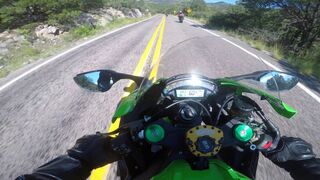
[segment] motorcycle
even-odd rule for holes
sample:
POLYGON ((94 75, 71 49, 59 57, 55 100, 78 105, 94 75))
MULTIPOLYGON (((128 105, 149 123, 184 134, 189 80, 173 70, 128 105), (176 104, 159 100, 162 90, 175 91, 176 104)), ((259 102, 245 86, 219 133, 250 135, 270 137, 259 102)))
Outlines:
MULTIPOLYGON (((292 89, 299 81, 296 77, 288 73, 269 70, 263 70, 243 75, 220 78, 211 78, 194 73, 178 74, 167 77, 162 77, 157 80, 118 72, 106 69, 86 72, 75 76, 74 81, 82 88, 95 92, 106 92, 117 82, 126 78, 134 82, 134 90, 120 101, 112 119, 113 123, 120 118, 120 124, 118 129, 108 134, 114 136, 111 147, 123 157, 117 164, 118 174, 122 179, 196 179, 200 177, 204 179, 255 179, 256 171, 260 152, 265 152, 276 147, 280 139, 279 129, 271 120, 267 118, 262 107, 257 102, 253 96, 258 97, 260 101, 266 101, 281 117, 292 118, 297 112, 294 108, 282 101, 280 97, 274 96, 273 92, 277 94, 281 91, 292 89)), ((169 51, 169 55, 161 58, 171 57, 175 49, 185 49, 184 45, 190 47, 187 40, 169 51)), ((149 75, 151 69, 145 75, 149 75)))
POLYGON ((183 23, 184 18, 184 14, 178 14, 178 18, 180 23, 183 23))

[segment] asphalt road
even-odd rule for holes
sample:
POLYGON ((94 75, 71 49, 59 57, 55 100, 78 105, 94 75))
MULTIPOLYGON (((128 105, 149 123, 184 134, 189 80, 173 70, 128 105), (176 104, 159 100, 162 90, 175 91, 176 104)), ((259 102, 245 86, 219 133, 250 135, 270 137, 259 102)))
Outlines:
MULTIPOLYGON (((107 68, 126 73, 132 73, 143 51, 161 19, 158 15, 147 21, 119 31, 82 47, 59 58, 18 81, 0 92, 0 179, 12 179, 20 174, 30 172, 38 166, 58 155, 62 154, 73 145, 76 139, 86 134, 93 133, 107 129, 116 106, 123 92, 122 88, 128 83, 124 81, 117 84, 108 93, 90 93, 79 88, 72 79, 75 74, 90 70, 107 68)), ((268 69, 268 67, 246 52, 223 39, 224 38, 261 57, 279 68, 286 69, 294 72, 294 70, 274 61, 264 53, 253 49, 245 43, 227 36, 219 32, 214 32, 218 37, 205 31, 200 26, 190 22, 178 23, 176 17, 169 16, 166 22, 161 53, 161 60, 158 77, 190 72, 194 72, 211 77, 223 77, 248 73, 259 70, 268 69)), ((319 127, 320 105, 317 101, 299 87, 295 87, 292 91, 281 94, 283 100, 297 109, 299 113, 293 120, 287 120, 276 115, 274 111, 264 104, 267 114, 279 127, 283 135, 298 136, 313 144, 315 153, 320 155, 319 127)), ((286 172, 276 167, 269 161, 262 157, 260 160, 256 179, 291 179, 286 172)), ((302 82, 310 87, 316 95, 320 96, 319 83, 307 78, 303 78, 302 82)), ((42 62, 37 62, 14 73, 7 78, 0 81, 0 87, 16 76, 42 62)))

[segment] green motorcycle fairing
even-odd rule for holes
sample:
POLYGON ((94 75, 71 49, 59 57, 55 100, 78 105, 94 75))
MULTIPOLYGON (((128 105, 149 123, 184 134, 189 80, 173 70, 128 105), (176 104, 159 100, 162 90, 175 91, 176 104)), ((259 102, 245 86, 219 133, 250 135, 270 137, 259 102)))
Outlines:
POLYGON ((153 89, 151 87, 159 86, 163 86, 164 80, 165 79, 160 79, 154 83, 151 86, 150 84, 145 86, 139 87, 141 88, 136 89, 131 93, 127 96, 126 96, 121 99, 119 104, 112 119, 112 123, 113 123, 117 120, 116 119, 126 115, 131 112, 132 112, 141 98, 141 97, 151 95, 147 93, 148 91, 153 89))
POLYGON ((135 106, 139 99, 139 97, 138 99, 140 93, 136 90, 128 95, 129 96, 124 97, 121 99, 119 104, 116 110, 114 116, 113 114, 112 122, 113 124, 116 120, 116 119, 121 117, 127 114, 133 110, 135 106))
POLYGON ((242 174, 232 169, 232 168, 222 161, 217 159, 212 159, 210 160, 209 161, 209 168, 205 170, 192 170, 188 162, 187 162, 183 160, 177 160, 172 162, 158 174, 151 178, 153 180, 161 180, 165 179, 176 180, 199 180, 197 179, 206 180, 213 180, 211 179, 218 180, 249 180, 251 179, 242 174))
POLYGON ((281 100, 266 92, 255 88, 250 87, 233 80, 229 79, 220 79, 217 81, 221 84, 219 85, 233 87, 237 90, 235 90, 236 94, 241 95, 244 93, 252 93, 258 95, 262 98, 268 101, 268 102, 276 112, 280 115, 289 119, 295 116, 297 112, 295 109, 281 100))
MULTIPOLYGON (((252 93, 258 95, 263 98, 267 100, 274 110, 280 115, 289 119, 295 116, 297 112, 294 108, 268 93, 264 91, 253 88, 240 83, 236 81, 229 79, 225 78, 223 79, 217 79, 216 81, 222 86, 226 86, 235 88, 235 92, 240 95, 243 93, 252 93)), ((121 117, 131 112, 134 108, 141 97, 142 97, 143 93, 147 91, 151 86, 147 86, 149 87, 143 87, 134 91, 127 96, 121 99, 121 100, 112 119, 112 122, 115 122, 116 119, 121 117)), ((166 79, 160 79, 154 84, 158 84, 164 81, 166 79)))

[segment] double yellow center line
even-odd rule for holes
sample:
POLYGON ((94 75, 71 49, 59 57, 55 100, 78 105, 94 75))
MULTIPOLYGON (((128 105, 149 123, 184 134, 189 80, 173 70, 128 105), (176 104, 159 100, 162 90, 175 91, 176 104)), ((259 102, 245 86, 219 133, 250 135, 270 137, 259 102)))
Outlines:
MULTIPOLYGON (((147 63, 147 61, 154 45, 154 43, 158 35, 158 37, 157 42, 155 47, 151 65, 152 69, 149 76, 149 79, 155 81, 157 77, 157 73, 160 61, 160 54, 162 43, 163 35, 165 24, 166 18, 163 16, 161 21, 153 34, 140 58, 140 59, 132 75, 139 76, 143 75, 143 70, 147 63)), ((110 165, 109 165, 96 169, 91 173, 90 180, 102 180, 106 179, 109 171, 110 165)), ((110 125, 108 132, 110 132, 118 128, 119 126, 120 119, 118 118, 114 123, 110 125)), ((128 86, 128 87, 132 87, 134 82, 130 82, 128 86)), ((130 95, 127 91, 126 93, 124 93, 123 97, 130 95)))

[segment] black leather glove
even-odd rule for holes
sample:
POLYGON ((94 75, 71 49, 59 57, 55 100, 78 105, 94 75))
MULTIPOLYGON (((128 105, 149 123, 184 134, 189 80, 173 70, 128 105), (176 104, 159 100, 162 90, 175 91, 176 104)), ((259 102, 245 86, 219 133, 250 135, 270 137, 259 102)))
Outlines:
POLYGON ((279 142, 277 148, 271 151, 264 152, 263 154, 269 159, 275 163, 281 163, 289 161, 297 161, 311 159, 315 157, 316 156, 313 152, 312 147, 313 146, 300 138, 289 137, 283 136, 279 142))
POLYGON ((312 149, 312 145, 308 143, 300 138, 286 137, 285 136, 280 139, 278 146, 275 150, 263 152, 263 154, 273 162, 273 163, 289 172, 292 178, 297 180, 314 179, 320 179, 320 159, 315 158, 316 155, 314 154, 312 149))
POLYGON ((94 135, 87 135, 77 140, 75 146, 68 150, 67 152, 69 156, 79 160, 87 165, 89 168, 94 169, 115 161, 119 160, 119 155, 115 152, 112 150, 110 142, 112 138, 105 134, 101 133, 98 133, 94 135))

